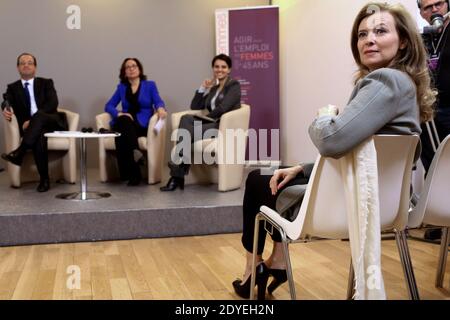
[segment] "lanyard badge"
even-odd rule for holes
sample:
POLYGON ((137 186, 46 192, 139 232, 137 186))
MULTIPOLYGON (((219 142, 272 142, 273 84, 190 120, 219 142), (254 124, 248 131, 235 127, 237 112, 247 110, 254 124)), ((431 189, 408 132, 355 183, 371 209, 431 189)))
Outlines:
POLYGON ((432 55, 431 55, 428 60, 428 66, 431 71, 436 71, 438 69, 439 61, 439 53, 437 53, 432 55))

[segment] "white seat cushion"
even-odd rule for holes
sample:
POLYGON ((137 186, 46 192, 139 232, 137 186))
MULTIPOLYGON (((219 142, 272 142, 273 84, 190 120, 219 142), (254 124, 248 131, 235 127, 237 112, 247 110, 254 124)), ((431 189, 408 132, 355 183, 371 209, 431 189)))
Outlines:
POLYGON ((70 142, 69 138, 48 138, 48 150, 69 150, 70 142))

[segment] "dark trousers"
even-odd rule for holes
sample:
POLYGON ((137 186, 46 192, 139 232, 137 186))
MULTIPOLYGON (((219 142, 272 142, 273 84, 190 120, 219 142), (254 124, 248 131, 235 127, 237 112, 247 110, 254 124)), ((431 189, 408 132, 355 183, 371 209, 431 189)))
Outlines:
MULTIPOLYGON (((422 133, 420 137, 422 146, 421 160, 426 171, 428 171, 434 156, 434 153, 427 129, 425 125, 426 124, 422 124, 422 133)), ((448 134, 450 134, 450 110, 445 112, 438 110, 434 119, 436 127, 439 137, 440 141, 443 141, 448 134)))
POLYGON ((48 154, 47 139, 43 134, 57 130, 67 130, 67 121, 62 113, 56 113, 50 114, 39 111, 32 116, 28 127, 24 132, 22 141, 20 147, 26 150, 30 149, 32 150, 37 169, 41 179, 49 179, 48 168, 48 154))
MULTIPOLYGON (((202 139, 203 135, 207 130, 212 129, 219 129, 219 122, 208 122, 204 120, 199 119, 192 115, 185 115, 180 119, 180 123, 178 129, 182 129, 186 130, 189 134, 190 144, 202 139), (198 137, 194 135, 197 130, 198 132, 198 137)), ((175 155, 180 157, 176 163, 169 161, 170 174, 172 177, 183 178, 188 174, 191 162, 191 158, 190 155, 180 153, 177 155, 175 155)), ((177 143, 183 142, 184 135, 180 134, 177 139, 177 143)))
MULTIPOLYGON (((264 205, 275 210, 276 206, 276 201, 281 190, 279 190, 276 195, 272 195, 269 182, 273 175, 262 175, 260 170, 258 169, 251 172, 247 177, 243 202, 243 232, 241 241, 245 249, 252 254, 253 250, 253 244, 255 220, 256 215, 260 212, 260 207, 264 205)), ((313 164, 304 165, 304 171, 298 174, 297 177, 287 183, 282 189, 283 189, 289 186, 307 184, 312 170, 313 164)), ((264 249, 266 234, 267 232, 264 227, 264 223, 261 223, 259 228, 258 247, 258 255, 262 254, 264 249)), ((281 242, 281 235, 275 228, 271 238, 276 242, 281 242)))
POLYGON ((121 181, 122 180, 127 180, 140 177, 140 169, 138 164, 134 158, 134 150, 139 150, 138 139, 139 137, 147 135, 147 129, 140 126, 138 122, 133 120, 127 116, 121 116, 116 119, 113 129, 121 134, 120 136, 115 138, 116 153, 121 181))

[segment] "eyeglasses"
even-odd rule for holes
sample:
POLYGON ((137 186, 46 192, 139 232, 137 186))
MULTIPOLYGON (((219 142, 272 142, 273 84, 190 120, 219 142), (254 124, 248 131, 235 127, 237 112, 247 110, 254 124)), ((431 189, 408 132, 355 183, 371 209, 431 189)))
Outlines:
POLYGON ((125 67, 126 70, 129 70, 134 69, 138 67, 135 63, 134 65, 130 65, 125 67))
POLYGON ((428 12, 428 13, 432 11, 435 6, 437 10, 441 9, 442 7, 445 3, 445 1, 438 1, 438 2, 425 6, 423 9, 424 12, 428 12))
POLYGON ((34 62, 30 61, 31 62, 20 62, 19 65, 22 66, 28 65, 29 66, 34 66, 34 62))

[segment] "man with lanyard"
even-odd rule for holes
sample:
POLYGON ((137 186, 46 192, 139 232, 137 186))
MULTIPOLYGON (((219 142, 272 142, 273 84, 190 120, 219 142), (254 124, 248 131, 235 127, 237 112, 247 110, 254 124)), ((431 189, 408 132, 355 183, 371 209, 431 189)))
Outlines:
MULTIPOLYGON (((429 59, 429 68, 434 81, 434 85, 438 91, 435 120, 440 142, 450 133, 450 47, 449 28, 448 27, 450 19, 448 17, 444 22, 443 27, 437 29, 436 32, 428 33, 424 32, 423 37, 425 45, 428 51, 429 59)), ((421 15, 428 23, 432 24, 434 15, 439 14, 443 17, 449 10, 449 4, 448 0, 417 0, 421 15)), ((427 129, 423 126, 423 132, 421 136, 422 146, 421 160, 427 172, 434 156, 434 152, 427 129)))
MULTIPOLYGON (((450 133, 450 58, 449 19, 447 18, 444 22, 443 27, 436 28, 428 28, 434 32, 425 32, 424 28, 423 39, 428 52, 428 65, 433 80, 433 84, 438 91, 436 108, 436 112, 434 120, 439 137, 440 142, 450 133)), ((437 14, 443 16, 449 11, 449 0, 416 0, 419 8, 421 16, 433 27, 433 20, 437 14)), ((422 127, 421 141, 422 147, 421 160, 426 172, 429 169, 435 152, 432 146, 429 131, 424 123, 422 127)), ((428 228, 422 238, 433 241, 441 238, 441 228, 428 228)))

